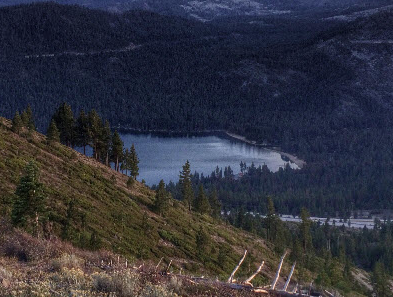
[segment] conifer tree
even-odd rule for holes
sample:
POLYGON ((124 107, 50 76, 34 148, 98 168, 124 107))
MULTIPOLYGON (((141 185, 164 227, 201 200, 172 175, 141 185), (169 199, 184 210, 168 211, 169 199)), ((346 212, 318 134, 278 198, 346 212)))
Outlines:
POLYGON ((103 130, 102 123, 101 119, 97 112, 94 109, 89 112, 88 116, 89 122, 89 138, 91 141, 91 145, 93 149, 93 155, 96 160, 100 160, 100 143, 102 131, 103 130))
POLYGON ((125 149, 123 153, 123 158, 121 166, 121 170, 123 171, 124 170, 126 171, 126 175, 128 175, 128 171, 130 166, 130 153, 128 149, 125 149))
POLYGON ((372 275, 372 280, 373 290, 375 294, 375 296, 393 296, 393 294, 390 288, 389 287, 389 278, 387 274, 386 270, 382 262, 380 261, 379 261, 375 264, 372 275))
POLYGON ((139 161, 135 148, 134 144, 132 144, 130 151, 130 174, 135 180, 139 174, 139 161))
POLYGON ((29 122, 28 115, 25 109, 21 114, 22 125, 27 128, 29 122))
POLYGON ((60 139, 62 143, 71 146, 75 145, 75 122, 73 114, 71 107, 67 103, 63 103, 57 110, 53 116, 53 118, 60 133, 60 139))
POLYGON ((200 184, 198 194, 195 200, 195 210, 200 213, 203 214, 205 214, 210 213, 211 209, 208 199, 205 194, 204 191, 203 186, 204 185, 200 184))
POLYGON ((219 201, 217 191, 214 187, 209 196, 209 205, 210 203, 212 217, 217 218, 215 219, 220 218, 221 214, 221 202, 219 201))
POLYGON ((60 133, 58 129, 54 120, 52 118, 52 120, 49 127, 47 131, 47 138, 48 142, 60 142, 60 133))
POLYGON ((109 161, 110 163, 110 153, 112 142, 112 135, 109 122, 105 120, 105 123, 103 127, 99 143, 102 151, 102 161, 108 166, 110 166, 109 161))
POLYGON ((205 253, 206 253, 210 242, 209 241, 209 236, 202 227, 201 225, 199 229, 197 232, 196 237, 196 241, 197 253, 200 258, 204 261, 205 259, 205 253))
POLYGON ((270 196, 269 198, 268 196, 268 212, 266 218, 264 219, 267 231, 267 239, 272 242, 276 239, 277 235, 277 232, 280 226, 279 226, 281 222, 279 218, 277 216, 275 212, 275 209, 273 201, 270 196))
POLYGON ((122 158, 123 152, 123 145, 124 147, 123 141, 122 141, 120 136, 117 131, 115 131, 112 136, 112 140, 111 153, 113 160, 115 164, 115 170, 118 171, 119 171, 120 167, 119 163, 122 158))
POLYGON ((45 212, 45 204, 46 198, 43 185, 39 180, 39 170, 35 162, 31 161, 26 167, 24 176, 22 176, 15 192, 15 199, 13 205, 11 216, 13 225, 15 226, 28 227, 33 226, 38 233, 38 223, 43 220, 43 215, 45 212))
POLYGON ((183 169, 180 173, 179 183, 181 188, 182 198, 183 201, 185 202, 189 209, 189 211, 191 211, 193 203, 194 197, 193 188, 192 190, 191 175, 190 164, 188 159, 183 167, 183 169))
POLYGON ((81 110, 79 115, 77 119, 76 128, 76 141, 77 145, 83 147, 84 153, 86 156, 86 146, 89 145, 90 140, 89 129, 89 119, 84 110, 81 110))
POLYGON ((72 222, 74 215, 75 202, 74 200, 70 200, 67 204, 66 216, 63 223, 61 236, 63 240, 69 240, 71 236, 71 232, 72 222))
POLYGON ((309 248, 310 248, 312 244, 311 233, 310 234, 311 222, 309 213, 306 208, 302 208, 300 217, 302 221, 300 227, 301 236, 302 244, 304 251, 307 252, 309 248))
POLYGON ((15 133, 20 134, 21 131, 23 126, 23 123, 18 111, 17 111, 12 121, 12 131, 15 133))
POLYGON ((154 209, 158 214, 163 215, 168 210, 169 204, 170 194, 167 192, 165 188, 165 184, 163 180, 161 180, 156 191, 155 199, 154 204, 154 209))
POLYGON ((25 126, 26 127, 31 131, 35 131, 35 126, 33 113, 31 107, 29 103, 25 111, 27 117, 26 121, 25 126))

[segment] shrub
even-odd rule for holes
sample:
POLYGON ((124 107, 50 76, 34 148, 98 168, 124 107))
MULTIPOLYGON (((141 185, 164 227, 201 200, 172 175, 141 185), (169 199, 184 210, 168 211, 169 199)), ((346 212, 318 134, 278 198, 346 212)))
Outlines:
POLYGON ((0 267, 0 281, 4 279, 9 280, 12 278, 12 273, 5 268, 4 267, 0 267))
POLYGON ((138 275, 129 271, 121 271, 110 275, 103 273, 97 273, 93 275, 93 290, 98 292, 109 293, 116 293, 116 296, 124 297, 129 296, 135 296, 138 290, 139 280, 138 275))
POLYGON ((83 264, 83 260, 79 258, 73 254, 63 254, 61 257, 56 259, 52 260, 51 265, 51 270, 54 271, 60 271, 64 269, 64 268, 73 269, 81 268, 83 264))
POLYGON ((129 177, 127 181, 127 188, 131 189, 133 186, 135 182, 134 178, 130 177, 129 177))
POLYGON ((163 297, 176 296, 176 294, 175 294, 171 291, 164 285, 154 285, 150 283, 146 283, 148 284, 145 284, 143 289, 140 295, 142 297, 163 297))

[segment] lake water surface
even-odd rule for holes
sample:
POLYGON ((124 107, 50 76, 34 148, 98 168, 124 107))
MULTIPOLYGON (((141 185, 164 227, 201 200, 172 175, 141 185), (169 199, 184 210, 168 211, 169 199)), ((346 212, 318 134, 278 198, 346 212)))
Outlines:
MULTIPOLYGON (((256 166, 266 164, 271 171, 275 171, 289 163, 282 159, 280 154, 244 143, 214 136, 167 137, 153 135, 151 134, 123 134, 120 135, 124 142, 125 148, 130 148, 134 142, 140 162, 139 166, 140 170, 138 180, 144 179, 148 185, 157 184, 162 179, 167 183, 171 181, 177 182, 179 178, 179 172, 186 161, 190 161, 192 174, 196 171, 205 175, 209 175, 218 166, 224 170, 224 167, 230 166, 235 174, 240 173, 240 162, 243 161, 249 166, 253 161, 256 166)), ((297 168, 296 164, 290 163, 291 167, 297 168)))

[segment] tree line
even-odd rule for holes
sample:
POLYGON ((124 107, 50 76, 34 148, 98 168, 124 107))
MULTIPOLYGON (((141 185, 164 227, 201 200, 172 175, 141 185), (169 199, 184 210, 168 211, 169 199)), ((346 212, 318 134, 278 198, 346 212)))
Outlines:
POLYGON ((115 171, 121 171, 131 175, 135 180, 139 174, 139 161, 134 144, 129 148, 124 148, 124 144, 119 134, 116 130, 112 132, 109 121, 101 119, 99 115, 94 109, 87 113, 82 109, 77 118, 74 117, 72 109, 67 103, 63 103, 56 111, 53 116, 47 132, 48 141, 58 141, 70 147, 83 147, 83 153, 86 154, 86 147, 89 146, 93 148, 93 157, 97 160, 109 166, 112 161, 115 171))
MULTIPOLYGON (((189 161, 187 160, 179 174, 179 185, 181 193, 181 196, 176 198, 184 203, 188 210, 197 212, 201 214, 206 214, 218 219, 221 217, 221 203, 218 198, 217 192, 214 188, 207 195, 201 183, 196 194, 193 189, 192 182, 191 166, 189 161)), ((158 186, 152 188, 156 188, 155 208, 159 213, 163 213, 167 209, 169 198, 173 196, 170 191, 168 191, 163 180, 161 180, 158 186)))
MULTIPOLYGON (((87 113, 82 109, 76 119, 70 105, 63 103, 58 108, 53 115, 49 126, 47 130, 47 139, 49 143, 59 142, 70 147, 83 147, 83 152, 86 156, 86 147, 89 146, 93 148, 93 158, 109 166, 112 162, 116 171, 122 171, 136 179, 139 174, 139 161, 134 144, 129 148, 124 148, 124 144, 119 134, 116 130, 112 132, 108 121, 102 119, 94 109, 87 113)), ((35 130, 34 117, 29 105, 22 113, 16 112, 12 122, 12 129, 15 133, 20 134, 24 126, 30 131, 35 130)))
POLYGON ((272 197, 264 198, 267 207, 266 216, 255 215, 247 211, 242 207, 224 212, 223 219, 232 225, 258 235, 273 245, 276 252, 283 253, 286 248, 291 250, 290 259, 297 262, 298 268, 298 277, 300 281, 305 280, 304 267, 316 274, 315 285, 324 288, 338 288, 348 295, 351 290, 363 290, 366 296, 368 292, 359 287, 354 279, 355 267, 359 267, 370 272, 370 280, 375 296, 393 296, 389 284, 389 280, 393 275, 393 222, 388 221, 383 224, 377 220, 373 229, 364 228, 360 230, 329 225, 328 222, 311 222, 309 211, 305 208, 301 209, 299 215, 301 219, 300 223, 283 222, 278 215, 272 197))

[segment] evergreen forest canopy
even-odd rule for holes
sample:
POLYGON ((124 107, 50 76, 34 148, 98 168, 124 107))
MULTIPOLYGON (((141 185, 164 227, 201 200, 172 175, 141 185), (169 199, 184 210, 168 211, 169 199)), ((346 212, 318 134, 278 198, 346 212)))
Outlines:
MULTIPOLYGON (((278 212, 298 213, 303 205, 309 208, 312 214, 322 214, 361 209, 392 208, 392 190, 390 186, 393 182, 391 104, 389 98, 393 87, 388 80, 392 47, 385 44, 364 44, 351 42, 371 39, 386 40, 390 38, 390 26, 393 16, 392 11, 384 11, 353 22, 337 25, 312 17, 296 20, 286 16, 257 18, 250 24, 248 18, 214 23, 204 24, 142 11, 132 11, 122 14, 114 14, 73 6, 65 6, 50 3, 0 8, 1 33, 0 56, 0 114, 11 117, 30 103, 38 130, 46 131, 51 122, 51 117, 62 101, 67 102, 77 115, 82 110, 97 110, 97 114, 108 120, 113 128, 133 128, 143 130, 167 130, 185 132, 212 130, 225 130, 243 135, 257 141, 280 146, 282 150, 293 153, 307 161, 307 166, 300 171, 284 170, 274 174, 260 169, 250 170, 245 179, 217 184, 218 194, 228 208, 243 206, 249 210, 266 210, 266 203, 258 200, 262 196, 273 195, 278 212), (362 58, 366 52, 372 54, 370 60, 362 58)), ((203 182, 207 189, 212 182, 208 179, 203 182)), ((105 151, 99 158, 106 156, 105 151)))
MULTIPOLYGON (((389 292, 388 281, 393 272, 391 268, 393 259, 391 256, 393 228, 390 221, 384 224, 377 220, 373 230, 364 229, 360 232, 344 228, 331 227, 327 224, 317 224, 312 222, 308 211, 303 207, 300 213, 301 224, 283 223, 276 213, 273 200, 269 197, 264 198, 267 206, 265 218, 247 213, 243 207, 221 214, 221 204, 214 186, 207 194, 197 175, 191 175, 191 164, 187 161, 180 172, 179 187, 180 192, 177 198, 184 204, 184 208, 189 214, 196 213, 205 218, 211 216, 217 224, 223 219, 232 225, 264 238, 280 255, 286 249, 291 249, 290 260, 297 261, 299 272, 297 278, 301 283, 308 279, 305 269, 315 274, 315 285, 319 288, 335 288, 348 295, 355 291, 367 294, 367 290, 354 280, 356 273, 354 265, 372 272, 370 281, 373 287, 373 292, 381 296, 391 296, 389 292), (196 185, 198 190, 194 191, 196 185)), ((38 237, 42 234, 46 237, 50 235, 54 223, 61 225, 61 238, 88 249, 98 249, 103 243, 94 229, 90 235, 90 239, 86 238, 86 214, 81 213, 82 202, 77 199, 72 199, 67 202, 64 220, 54 213, 53 204, 47 197, 51 192, 41 183, 39 168, 36 162, 30 161, 26 166, 10 204, 6 199, 2 198, 3 213, 9 213, 14 226, 22 228, 38 237), (82 231, 77 227, 82 219, 82 231)), ((98 117, 94 109, 87 115, 82 111, 76 120, 69 105, 63 103, 54 114, 44 142, 39 141, 34 133, 34 122, 30 107, 25 108, 21 116, 17 112, 13 119, 11 129, 6 126, 0 129, 11 131, 32 143, 39 143, 41 147, 59 153, 61 148, 58 144, 60 141, 68 145, 83 145, 80 139, 85 139, 88 144, 94 147, 94 158, 108 165, 103 148, 107 142, 112 162, 119 162, 114 152, 124 150, 114 131, 111 138, 105 137, 108 125, 98 117), (94 140, 101 145, 94 146, 94 140)), ((153 204, 148 207, 163 219, 179 207, 161 181, 156 190, 153 204)), ((214 257, 207 254, 212 239, 201 226, 196 234, 196 258, 206 265, 215 266, 214 257)), ((230 247, 223 245, 217 255, 218 267, 222 269, 230 251, 230 247)), ((163 231, 159 235, 179 247, 184 244, 184 240, 163 231)), ((233 171, 226 167, 223 176, 219 169, 212 173, 212 178, 223 179, 233 179, 233 171)), ((127 180, 127 188, 131 189, 136 186, 133 177, 127 180)), ((257 169, 242 164, 243 174, 257 169)), ((146 211, 143 218, 143 227, 149 225, 146 211)), ((125 154, 120 157, 123 164, 127 164, 128 160, 125 154)), ((113 170, 119 171, 118 163, 113 170)), ((112 178, 112 182, 116 182, 116 178, 112 178)))

